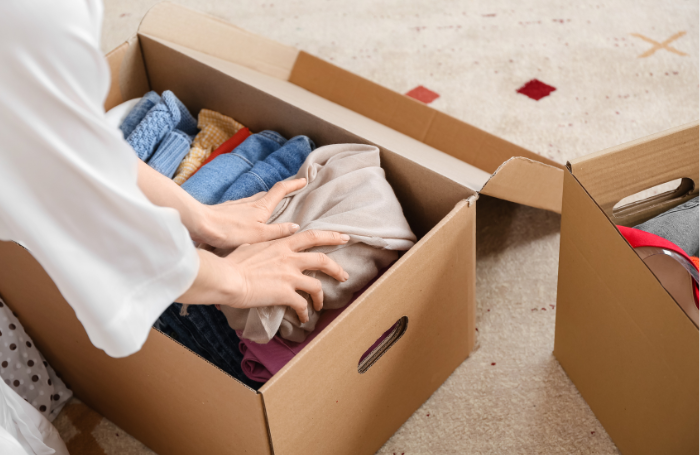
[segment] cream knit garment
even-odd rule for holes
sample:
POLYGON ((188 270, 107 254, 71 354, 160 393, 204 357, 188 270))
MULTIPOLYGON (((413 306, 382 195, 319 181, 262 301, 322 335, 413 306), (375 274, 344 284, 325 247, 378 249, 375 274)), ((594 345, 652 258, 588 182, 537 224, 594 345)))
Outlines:
POLYGON ((197 171, 202 164, 209 156, 211 152, 241 129, 243 125, 231 118, 217 112, 206 109, 202 109, 198 116, 198 127, 201 130, 194 139, 190 150, 179 165, 174 175, 173 179, 178 185, 182 185, 187 179, 197 171))
MULTIPOLYGON (((300 226, 299 232, 312 229, 335 231, 350 235, 351 239, 346 245, 318 247, 308 250, 324 253, 341 265, 349 275, 349 280, 341 283, 321 272, 308 270, 305 274, 321 280, 324 296, 324 309, 341 308, 349 302, 354 293, 361 289, 383 269, 387 267, 398 258, 398 251, 405 251, 413 246, 416 238, 404 216, 401 206, 385 177, 377 147, 357 144, 338 144, 319 148, 310 154, 295 177, 308 179, 305 187, 292 193, 277 206, 269 222, 274 223, 294 222, 300 226)), ((280 336, 291 341, 300 342, 314 329, 319 316, 306 293, 300 292, 308 301, 309 322, 301 324, 294 310, 286 306, 274 306, 249 309, 237 309, 226 306, 221 307, 231 327, 242 332, 243 337, 259 343, 267 343, 279 330, 280 336)), ((230 251, 216 251, 222 256, 230 251)))

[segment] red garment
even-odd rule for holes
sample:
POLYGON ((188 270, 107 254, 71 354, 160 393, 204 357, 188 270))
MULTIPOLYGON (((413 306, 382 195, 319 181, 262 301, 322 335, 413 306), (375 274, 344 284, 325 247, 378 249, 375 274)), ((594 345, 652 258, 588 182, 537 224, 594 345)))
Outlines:
POLYGON ((628 242, 633 248, 646 247, 651 247, 664 248, 675 252, 685 257, 688 261, 692 261, 685 251, 670 241, 656 235, 638 229, 621 226, 617 226, 618 229, 628 242))
MULTIPOLYGON (((621 226, 618 225, 617 228, 623 236, 633 248, 648 247, 653 247, 662 248, 676 252, 684 257, 698 268, 697 258, 692 258, 685 253, 685 251, 672 242, 661 237, 638 229, 621 226)), ((697 303, 698 289, 694 288, 693 290, 695 294, 697 303)))
POLYGON ((202 164, 192 175, 196 174, 203 166, 210 162, 217 157, 223 154, 230 153, 243 142, 251 135, 249 128, 242 128, 237 132, 230 138, 220 145, 217 149, 213 151, 210 155, 202 164))
POLYGON ((691 261, 692 261, 696 268, 700 269, 700 263, 699 265, 700 259, 697 257, 690 257, 691 261))

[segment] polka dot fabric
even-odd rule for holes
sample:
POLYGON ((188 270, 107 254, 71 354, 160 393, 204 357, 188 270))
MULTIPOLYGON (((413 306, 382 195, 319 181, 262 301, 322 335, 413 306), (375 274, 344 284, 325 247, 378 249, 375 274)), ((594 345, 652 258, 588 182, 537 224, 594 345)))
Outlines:
POLYGON ((0 298, 0 378, 18 394, 46 417, 49 421, 53 421, 67 401, 72 397, 72 393, 45 360, 25 331, 17 318, 4 301, 0 298))

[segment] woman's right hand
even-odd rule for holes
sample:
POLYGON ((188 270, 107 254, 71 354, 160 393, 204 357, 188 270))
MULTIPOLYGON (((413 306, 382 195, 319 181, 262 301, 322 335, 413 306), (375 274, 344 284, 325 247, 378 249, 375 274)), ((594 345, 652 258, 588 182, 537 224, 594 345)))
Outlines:
POLYGON ((265 306, 286 305, 295 310, 301 322, 308 321, 307 300, 296 292, 298 290, 306 292, 311 296, 315 310, 319 311, 323 305, 323 293, 320 281, 301 273, 307 270, 318 270, 340 281, 347 281, 348 274, 335 262, 323 253, 303 252, 316 246, 341 245, 349 242, 349 236, 329 231, 310 230, 281 239, 253 244, 243 244, 223 259, 207 251, 199 250, 200 260, 199 274, 188 291, 179 298, 178 302, 185 304, 213 304, 226 305, 238 308, 249 308, 265 306))

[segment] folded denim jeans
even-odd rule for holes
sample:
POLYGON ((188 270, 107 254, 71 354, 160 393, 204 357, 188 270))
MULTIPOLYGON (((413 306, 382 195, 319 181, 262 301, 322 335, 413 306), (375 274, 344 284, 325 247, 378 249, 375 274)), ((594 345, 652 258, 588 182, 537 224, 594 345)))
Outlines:
POLYGON ((218 203, 226 190, 243 174, 252 168, 255 163, 265 158, 283 146, 287 141, 284 137, 273 131, 266 130, 248 137, 244 142, 230 153, 221 155, 201 168, 184 183, 181 187, 201 203, 210 205, 218 203))
POLYGON ((699 235, 699 224, 700 220, 698 204, 699 199, 696 197, 657 216, 639 225, 635 226, 635 228, 658 236, 670 241, 680 247, 690 256, 698 256, 700 244, 699 235))
POLYGON ((249 197, 264 191, 269 191, 274 184, 296 174, 310 153, 316 148, 312 140, 305 136, 296 136, 288 141, 279 149, 269 155, 265 159, 254 164, 251 170, 237 178, 220 198, 219 203, 249 197))
POLYGON ((178 166, 185 155, 189 152, 191 143, 193 138, 180 130, 176 129, 169 133, 161 142, 157 149, 148 161, 149 165, 156 170, 167 177, 172 178, 178 166))
POLYGON ((131 110, 120 124, 119 128, 122 132, 125 139, 129 136, 152 108, 161 101, 161 97, 154 91, 150 91, 143 96, 140 100, 131 110))
POLYGON ((156 328, 248 386, 257 390, 262 384, 248 378, 243 372, 241 365, 243 357, 239 349, 240 339, 235 332, 229 325, 225 316, 213 306, 207 305, 189 305, 187 311, 187 315, 181 315, 182 304, 178 303, 172 303, 161 316, 155 325, 156 328))
POLYGON ((159 103, 149 110, 143 119, 127 138, 127 142, 131 145, 140 159, 147 161, 160 143, 173 129, 178 129, 189 135, 196 135, 198 131, 197 123, 184 105, 175 96, 171 91, 164 91, 159 103))

